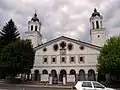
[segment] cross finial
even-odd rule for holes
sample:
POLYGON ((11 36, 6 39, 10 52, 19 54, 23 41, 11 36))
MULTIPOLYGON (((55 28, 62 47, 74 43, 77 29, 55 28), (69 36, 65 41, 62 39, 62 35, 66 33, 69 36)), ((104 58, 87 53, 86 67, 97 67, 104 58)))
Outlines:
POLYGON ((36 14, 36 10, 35 8, 35 12, 36 14))
POLYGON ((94 8, 94 12, 97 12, 97 10, 98 9, 94 8))
POLYGON ((34 17, 37 17, 36 10, 35 11, 34 17))

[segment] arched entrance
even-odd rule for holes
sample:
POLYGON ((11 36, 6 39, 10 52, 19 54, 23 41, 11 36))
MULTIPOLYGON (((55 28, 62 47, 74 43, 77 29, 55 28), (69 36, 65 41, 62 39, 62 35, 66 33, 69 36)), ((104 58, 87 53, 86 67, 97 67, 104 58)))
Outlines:
POLYGON ((95 77, 95 73, 93 69, 90 69, 88 72, 88 80, 91 81, 95 81, 96 80, 95 77))
POLYGON ((39 75, 39 70, 37 68, 34 72, 34 81, 39 81, 40 76, 39 75))
POLYGON ((70 75, 72 75, 71 79, 74 80, 71 82, 75 82, 76 80, 76 71, 73 69, 70 70, 70 75))
POLYGON ((85 77, 85 72, 82 68, 79 72, 78 79, 79 81, 83 81, 86 80, 85 77))
POLYGON ((63 77, 66 77, 67 73, 66 74, 66 69, 65 71, 64 69, 60 71, 59 80, 61 82, 63 82, 63 77))
POLYGON ((70 75, 76 75, 76 71, 73 69, 70 70, 70 75))
POLYGON ((56 70, 52 70, 51 72, 52 80, 52 84, 57 84, 58 83, 58 79, 56 70))
POLYGON ((48 74, 48 71, 44 69, 42 72, 42 74, 48 74))

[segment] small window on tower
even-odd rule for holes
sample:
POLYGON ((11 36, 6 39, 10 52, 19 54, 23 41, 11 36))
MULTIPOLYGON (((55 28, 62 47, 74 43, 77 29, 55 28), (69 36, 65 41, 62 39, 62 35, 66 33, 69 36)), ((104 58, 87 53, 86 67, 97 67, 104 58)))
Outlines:
POLYGON ((31 32, 33 29, 33 25, 31 25, 31 32))
POLYGON ((101 35, 98 35, 98 39, 100 36, 101 35))
POLYGON ((37 26, 35 26, 35 31, 37 31, 37 26))
POLYGON ((94 28, 94 22, 92 22, 93 30, 94 28))
POLYGON ((102 21, 100 22, 101 24, 101 29, 102 27, 102 21))
POLYGON ((96 21, 96 28, 99 29, 99 23, 100 22, 96 21))

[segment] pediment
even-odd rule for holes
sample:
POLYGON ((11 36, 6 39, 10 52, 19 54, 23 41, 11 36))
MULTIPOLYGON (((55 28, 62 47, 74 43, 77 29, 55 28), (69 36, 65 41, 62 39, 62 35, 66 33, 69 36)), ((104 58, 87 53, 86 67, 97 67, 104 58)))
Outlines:
MULTIPOLYGON (((79 45, 84 45, 85 46, 99 51, 100 49, 101 51, 101 47, 94 45, 93 45, 89 43, 84 42, 79 40, 74 39, 63 36, 62 36, 60 37, 59 37, 55 39, 49 41, 38 46, 34 48, 35 51, 40 49, 44 47, 50 46, 50 45, 58 43, 60 45, 62 44, 60 43, 65 44, 63 43, 62 42, 68 43, 69 42, 79 45)), ((65 45, 63 45, 63 46, 64 46, 65 45)))

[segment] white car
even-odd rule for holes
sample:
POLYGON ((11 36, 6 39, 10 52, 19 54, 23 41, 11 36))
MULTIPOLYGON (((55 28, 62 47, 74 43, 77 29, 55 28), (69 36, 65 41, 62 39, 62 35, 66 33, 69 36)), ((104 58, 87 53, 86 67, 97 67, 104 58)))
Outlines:
POLYGON ((98 82, 94 81, 78 81, 74 87, 73 86, 73 90, 115 90, 117 89, 109 88, 108 88, 98 82))

